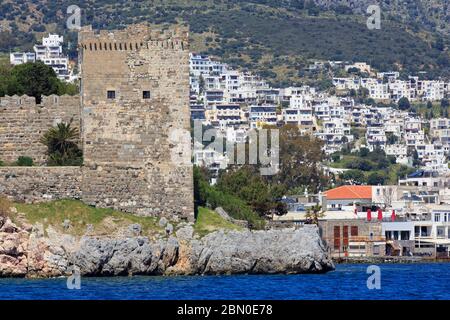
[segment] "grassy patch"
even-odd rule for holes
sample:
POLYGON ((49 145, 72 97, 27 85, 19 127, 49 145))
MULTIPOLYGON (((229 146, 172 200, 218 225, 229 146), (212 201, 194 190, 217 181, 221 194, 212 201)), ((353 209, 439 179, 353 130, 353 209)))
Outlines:
POLYGON ((243 228, 232 223, 224 219, 217 213, 207 208, 199 207, 198 215, 197 220, 194 227, 195 232, 201 236, 203 236, 207 234, 221 229, 230 230, 242 230, 243 228))
MULTIPOLYGON (((31 224, 42 223, 45 230, 49 225, 60 232, 80 236, 86 233, 88 225, 93 225, 93 231, 89 235, 101 236, 118 234, 119 231, 127 229, 131 224, 136 223, 140 224, 142 228, 142 235, 152 237, 159 235, 165 235, 165 230, 158 225, 159 218, 155 217, 143 217, 110 209, 91 207, 78 200, 61 200, 44 203, 34 204, 11 203, 4 200, 4 208, 15 206, 18 212, 24 214, 25 220, 31 224), (65 220, 70 220, 70 228, 64 229, 63 224, 65 220)), ((197 220, 194 226, 195 232, 202 237, 209 233, 222 229, 227 230, 242 230, 243 228, 224 219, 214 211, 200 206, 197 220)), ((16 217, 11 217, 15 223, 21 220, 16 217)), ((170 222, 175 227, 176 223, 170 222)), ((0 200, 0 210, 2 203, 0 200)))
POLYGON ((60 200, 46 203, 34 204, 14 204, 19 213, 24 213, 26 220, 33 224, 40 222, 46 228, 50 225, 60 231, 76 235, 83 235, 86 231, 89 224, 93 225, 93 234, 98 235, 105 235, 112 234, 122 228, 127 228, 130 224, 137 223, 141 225, 143 234, 146 235, 164 234, 164 230, 158 224, 158 218, 154 217, 142 217, 109 209, 91 207, 77 200, 60 200), (63 223, 66 219, 70 220, 70 227, 67 231, 63 229, 63 223))

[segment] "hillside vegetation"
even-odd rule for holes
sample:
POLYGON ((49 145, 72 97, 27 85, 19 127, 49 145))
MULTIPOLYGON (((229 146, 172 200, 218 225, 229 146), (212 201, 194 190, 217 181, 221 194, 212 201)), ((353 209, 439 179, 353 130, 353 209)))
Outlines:
POLYGON ((132 23, 147 22, 158 24, 181 22, 191 25, 192 51, 198 51, 219 56, 233 65, 259 72, 273 83, 281 85, 304 80, 304 75, 299 72, 309 64, 308 59, 321 59, 367 61, 380 70, 397 69, 407 72, 427 71, 429 76, 450 75, 449 53, 446 48, 449 41, 447 30, 448 14, 440 14, 448 11, 447 0, 422 1, 381 1, 383 18, 381 30, 369 30, 366 26, 366 1, 359 1, 356 7, 350 8, 349 3, 354 1, 255 0, 251 1, 225 0, 205 0, 201 1, 171 0, 166 1, 148 0, 135 1, 91 0, 39 0, 15 1, 5 0, 0 6, 0 22, 4 29, 0 33, 0 51, 7 52, 12 49, 30 49, 34 38, 38 38, 45 32, 53 31, 65 34, 69 51, 73 58, 76 54, 76 34, 67 32, 65 25, 68 16, 65 12, 68 5, 77 4, 82 10, 82 24, 92 24, 94 28, 116 29, 132 23))

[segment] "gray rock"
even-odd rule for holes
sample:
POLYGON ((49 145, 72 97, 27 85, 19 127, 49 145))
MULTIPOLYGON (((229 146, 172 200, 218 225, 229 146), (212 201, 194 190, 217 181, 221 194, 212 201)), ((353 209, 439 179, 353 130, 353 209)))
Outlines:
POLYGON ((172 234, 173 230, 173 225, 169 223, 168 223, 165 228, 165 230, 168 235, 172 234))
POLYGON ((165 227, 168 222, 168 220, 164 217, 162 217, 159 221, 159 226, 161 227, 165 227))
POLYGON ((188 225, 186 226, 185 226, 176 231, 176 236, 178 240, 182 241, 182 240, 186 241, 192 239, 193 237, 194 230, 192 226, 188 225))
POLYGON ((232 219, 226 211, 221 207, 217 207, 214 211, 219 214, 222 218, 228 221, 232 221, 232 219))
MULTIPOLYGON (((178 274, 226 274, 321 273, 332 270, 334 265, 327 253, 320 238, 317 226, 311 225, 296 229, 290 229, 259 231, 216 231, 200 239, 194 238, 192 225, 186 225, 178 230, 166 240, 162 238, 151 240, 147 237, 138 236, 122 237, 102 237, 84 236, 79 239, 69 235, 61 234, 49 226, 45 235, 42 225, 36 225, 30 235, 23 231, 8 233, 0 233, 0 254, 5 255, 0 262, 0 275, 29 276, 46 276, 51 277, 69 274, 70 266, 78 267, 81 275, 96 276, 128 275, 137 274, 149 275, 178 274), (28 256, 28 261, 23 258, 28 256)), ((165 225, 172 234, 174 227, 170 224, 165 225)), ((137 225, 133 225, 132 230, 138 230, 137 225)))
POLYGON ((65 219, 63 223, 62 224, 63 228, 66 230, 70 228, 71 223, 69 219, 65 219))
POLYGON ((18 227, 11 221, 9 217, 5 218, 7 219, 4 219, 3 223, 0 229, 0 232, 11 233, 17 232, 18 231, 18 227))
POLYGON ((133 224, 129 226, 129 231, 135 236, 141 235, 142 229, 141 225, 136 223, 137 224, 133 224))
POLYGON ((259 231, 230 232, 226 233, 222 231, 212 233, 202 239, 201 250, 197 250, 199 253, 197 271, 206 274, 251 273, 303 273, 308 272, 321 273, 334 269, 334 264, 328 256, 321 240, 316 226, 307 226, 296 230, 292 229, 259 231))

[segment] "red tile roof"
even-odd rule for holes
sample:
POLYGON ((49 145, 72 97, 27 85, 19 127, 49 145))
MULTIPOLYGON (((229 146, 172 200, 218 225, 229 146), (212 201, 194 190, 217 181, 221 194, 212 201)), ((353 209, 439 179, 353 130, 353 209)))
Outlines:
POLYGON ((372 186, 360 186, 350 185, 341 186, 324 192, 328 200, 349 199, 372 199, 372 186))

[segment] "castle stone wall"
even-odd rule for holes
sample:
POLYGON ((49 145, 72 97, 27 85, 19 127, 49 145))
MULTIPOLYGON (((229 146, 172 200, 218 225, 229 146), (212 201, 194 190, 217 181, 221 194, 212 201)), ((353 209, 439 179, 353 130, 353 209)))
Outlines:
POLYGON ((32 158, 36 164, 44 164, 46 160, 46 147, 42 144, 39 141, 43 134, 50 128, 61 122, 68 122, 73 118, 73 126, 80 128, 80 96, 53 96, 43 97, 41 105, 36 105, 35 98, 26 96, 18 97, 20 96, 4 97, 0 98, 0 160, 7 163, 12 163, 16 161, 19 156, 27 156, 32 158))
POLYGON ((193 179, 191 159, 189 103, 189 58, 187 29, 171 29, 164 31, 152 30, 144 26, 133 26, 121 31, 95 33, 87 28, 79 33, 79 43, 82 71, 81 95, 82 99, 82 135, 84 154, 83 200, 88 203, 133 212, 144 215, 156 215, 177 216, 191 220, 194 218, 193 197, 193 179), (114 92, 114 98, 108 97, 108 91, 114 92), (150 93, 145 99, 144 92, 150 93))
POLYGON ((141 215, 176 217, 192 221, 194 217, 193 184, 193 170, 191 160, 189 97, 189 54, 187 29, 175 28, 164 30, 154 30, 140 24, 120 31, 101 31, 97 33, 88 28, 82 29, 79 34, 79 51, 81 66, 81 97, 56 96, 44 97, 41 105, 36 105, 32 97, 5 97, 0 100, 0 160, 12 163, 20 156, 31 156, 37 164, 44 164, 46 147, 38 142, 44 133, 59 122, 67 122, 73 119, 74 125, 80 127, 84 161, 83 168, 65 167, 58 168, 42 167, 0 167, 0 193, 19 201, 32 202, 65 198, 80 198, 86 203, 102 207, 107 207, 141 215))
POLYGON ((70 198, 71 199, 81 199, 82 171, 81 167, 0 167, 0 195, 6 196, 14 201, 32 203, 70 198))

